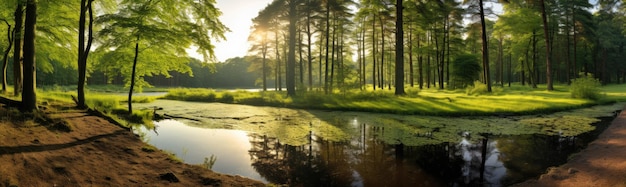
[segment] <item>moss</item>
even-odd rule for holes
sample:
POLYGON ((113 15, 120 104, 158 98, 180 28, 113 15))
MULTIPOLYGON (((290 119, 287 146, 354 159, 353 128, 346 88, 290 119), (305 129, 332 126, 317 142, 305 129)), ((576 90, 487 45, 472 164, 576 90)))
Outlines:
POLYGON ((157 151, 155 150, 159 150, 155 147, 150 145, 146 145, 140 149, 144 152, 151 153, 157 151))
POLYGON ((268 107, 255 107, 242 105, 190 103, 186 102, 161 100, 154 103, 141 106, 146 107, 160 106, 164 108, 161 112, 171 115, 188 117, 199 121, 183 120, 187 125, 205 128, 225 128, 245 131, 277 138, 283 143, 296 146, 307 144, 310 133, 317 137, 333 141, 349 141, 365 129, 368 133, 374 133, 378 139, 390 144, 401 142, 407 145, 416 145, 435 144, 445 142, 457 142, 461 140, 461 134, 469 133, 473 138, 480 138, 481 134, 509 135, 540 134, 571 136, 592 130, 597 117, 612 116, 614 111, 622 108, 625 103, 618 103, 610 105, 602 105, 581 109, 559 112, 547 115, 515 116, 481 116, 452 117, 380 114, 357 112, 326 111, 316 110, 303 110, 268 107))

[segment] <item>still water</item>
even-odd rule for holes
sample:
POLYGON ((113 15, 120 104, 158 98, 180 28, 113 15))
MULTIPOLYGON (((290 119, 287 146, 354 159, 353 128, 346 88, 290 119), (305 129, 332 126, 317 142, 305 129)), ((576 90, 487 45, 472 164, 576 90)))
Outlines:
MULTIPOLYGON (((549 167, 563 164, 569 155, 582 149, 606 127, 612 118, 608 117, 595 124, 596 130, 574 137, 551 136, 535 134, 515 135, 489 135, 475 136, 467 132, 458 134, 460 141, 427 145, 413 146, 406 145, 400 141, 391 144, 381 139, 389 133, 396 133, 397 129, 368 125, 364 123, 355 123, 348 125, 351 129, 350 138, 340 141, 328 140, 312 131, 301 137, 294 137, 305 142, 294 146, 285 143, 276 137, 239 130, 203 128, 188 121, 166 120, 155 122, 157 128, 153 130, 143 128, 137 129, 137 133, 142 134, 147 142, 161 149, 169 151, 190 164, 202 164, 205 159, 214 155, 217 159, 211 170, 222 173, 244 176, 265 182, 293 186, 505 186, 536 177, 545 171, 549 167)), ((428 134, 421 135, 428 138, 428 134)))

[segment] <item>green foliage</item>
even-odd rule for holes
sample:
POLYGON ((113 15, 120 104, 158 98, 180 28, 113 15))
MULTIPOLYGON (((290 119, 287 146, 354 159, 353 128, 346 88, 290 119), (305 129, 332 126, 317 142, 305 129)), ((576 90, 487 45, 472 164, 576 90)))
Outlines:
POLYGON ((164 97, 165 99, 178 100, 192 101, 211 102, 215 102, 216 100, 216 93, 214 90, 210 89, 192 89, 180 88, 178 89, 173 89, 169 90, 167 95, 164 97))
POLYGON ((234 102, 234 98, 233 94, 229 93, 223 93, 219 100, 219 102, 228 103, 232 103, 234 102))
POLYGON ((581 74, 579 78, 572 80, 572 83, 570 89, 572 98, 578 98, 595 100, 599 100, 601 97, 600 88, 601 84, 599 80, 594 78, 593 75, 586 75, 586 76, 581 74))
POLYGON ((469 95, 482 95, 488 93, 487 85, 483 83, 480 81, 475 81, 473 86, 468 86, 466 89, 466 94, 469 95))
POLYGON ((452 82, 450 86, 455 89, 461 88, 465 88, 479 78, 479 74, 482 70, 479 61, 478 57, 476 55, 466 54, 457 56, 453 63, 451 75, 452 77, 451 83, 452 82))
POLYGON ((228 30, 217 18, 222 14, 214 5, 216 1, 202 1, 185 0, 181 1, 123 1, 119 3, 120 8, 117 13, 105 14, 98 17, 96 24, 104 26, 98 33, 101 45, 94 53, 99 57, 95 66, 111 77, 123 76, 126 86, 130 86, 132 66, 134 58, 137 57, 136 84, 139 88, 150 85, 142 78, 157 75, 170 76, 170 71, 174 71, 191 74, 191 70, 188 64, 186 49, 194 45, 198 47, 198 53, 203 55, 205 61, 212 61, 214 57, 212 40, 224 38, 223 34, 228 30), (139 54, 135 54, 135 44, 139 45, 139 54))
POLYGON ((422 91, 418 88, 412 87, 414 88, 409 88, 405 90, 406 94, 406 97, 417 97, 419 96, 419 92, 422 91))

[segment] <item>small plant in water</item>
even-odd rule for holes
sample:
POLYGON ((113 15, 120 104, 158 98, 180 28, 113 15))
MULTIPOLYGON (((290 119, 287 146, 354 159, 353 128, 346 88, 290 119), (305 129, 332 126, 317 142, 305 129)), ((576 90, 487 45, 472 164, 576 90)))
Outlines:
POLYGON ((215 163, 217 158, 216 157, 215 155, 211 155, 210 157, 205 157, 203 163, 202 162, 201 167, 211 170, 215 163))

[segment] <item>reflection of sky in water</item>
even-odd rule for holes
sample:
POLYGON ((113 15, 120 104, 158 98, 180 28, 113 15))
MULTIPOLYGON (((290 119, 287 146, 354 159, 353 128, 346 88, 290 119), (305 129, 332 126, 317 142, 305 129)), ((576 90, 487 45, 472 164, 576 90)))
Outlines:
POLYGON ((217 159, 212 169, 214 171, 227 174, 240 175, 266 182, 251 166, 252 162, 249 155, 246 154, 251 147, 247 133, 243 131, 222 129, 206 129, 188 126, 180 122, 173 120, 164 120, 156 123, 158 135, 153 131, 148 131, 142 129, 146 134, 148 143, 155 145, 160 149, 166 150, 175 153, 177 157, 183 159, 186 163, 193 164, 202 164, 205 158, 214 155, 217 159))

